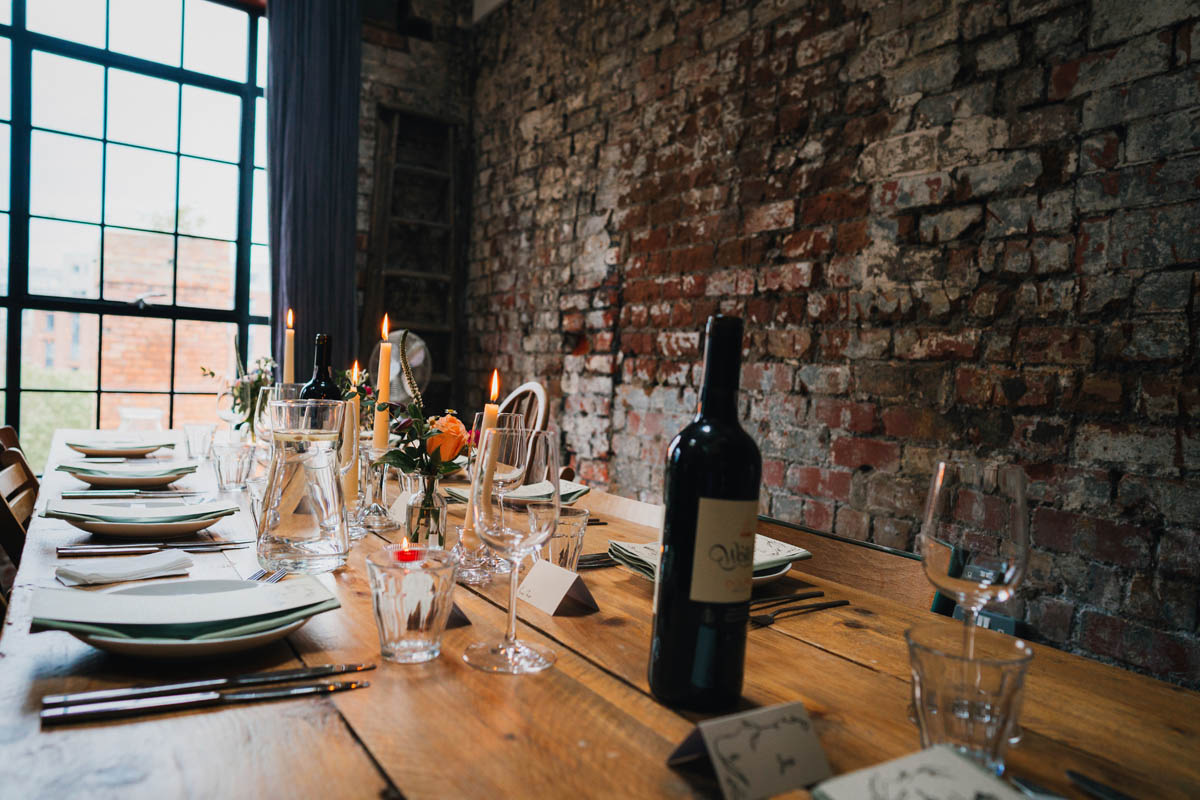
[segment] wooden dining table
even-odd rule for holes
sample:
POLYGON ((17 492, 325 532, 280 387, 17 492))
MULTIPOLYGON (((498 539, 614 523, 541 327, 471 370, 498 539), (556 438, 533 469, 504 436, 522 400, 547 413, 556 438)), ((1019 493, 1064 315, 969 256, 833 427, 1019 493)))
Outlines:
MULTIPOLYGON (((34 515, 0 641, 0 798, 136 797, 641 797, 715 795, 717 783, 703 765, 673 770, 666 759, 702 717, 660 705, 649 693, 646 677, 653 583, 620 567, 582 572, 600 610, 551 616, 519 601, 519 636, 555 649, 558 663, 542 673, 517 677, 482 673, 461 660, 468 644, 502 637, 506 621, 507 575, 483 587, 457 586, 455 599, 472 624, 446 631, 440 658, 422 665, 381 662, 364 557, 402 537, 400 530, 368 535, 353 547, 346 567, 318 578, 340 599, 341 608, 317 616, 285 640, 253 651, 209 661, 145 661, 105 654, 60 631, 30 633, 30 602, 36 586, 55 586, 56 547, 93 538, 63 521, 34 515), (60 727, 42 727, 38 715, 42 695, 343 662, 377 663, 368 688, 312 698, 214 708, 60 727)), ((799 561, 791 573, 768 589, 780 594, 811 586, 850 604, 749 630, 743 708, 803 701, 834 773, 845 773, 919 750, 918 731, 909 718, 910 672, 903 630, 916 623, 946 619, 881 596, 806 575, 799 561)), ((1139 798, 1200 797, 1200 694, 1035 644, 1027 681, 1019 743, 1008 752, 1008 769, 1069 797, 1082 797, 1064 773, 1072 768, 1139 798)), ((604 552, 609 540, 652 541, 659 533, 634 504, 595 490, 578 501, 608 524, 588 527, 584 552, 604 552)), ((190 579, 244 577, 259 567, 253 548, 195 555, 190 579)), ((56 433, 38 504, 84 485, 53 466, 73 456, 56 433)), ((252 539, 253 527, 244 496, 242 512, 217 522, 211 533, 229 539, 252 539)), ((213 490, 213 472, 206 465, 176 486, 213 490)))

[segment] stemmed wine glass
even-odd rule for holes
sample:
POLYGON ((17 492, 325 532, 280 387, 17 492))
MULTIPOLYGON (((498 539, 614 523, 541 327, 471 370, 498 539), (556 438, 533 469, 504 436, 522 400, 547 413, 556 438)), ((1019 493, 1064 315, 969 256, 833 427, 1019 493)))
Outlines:
POLYGON ((483 541, 510 564, 509 614, 506 635, 502 641, 476 643, 467 648, 463 657, 468 664, 484 671, 509 674, 536 673, 553 665, 556 656, 551 649, 516 639, 516 609, 519 562, 541 546, 555 529, 560 505, 558 481, 559 450, 556 432, 496 428, 485 433, 480 444, 480 479, 473 482, 472 494, 475 529, 483 541), (505 496, 528 479, 538 484, 546 475, 552 478, 546 482, 546 492, 533 501, 527 518, 516 512, 516 505, 529 505, 514 499, 505 501, 505 496))
POLYGON ((1015 465, 973 460, 939 462, 935 467, 918 541, 926 576, 935 587, 953 597, 964 610, 964 656, 973 659, 975 629, 980 610, 990 601, 1002 602, 1011 598, 1026 575, 1030 545, 1029 520, 1026 495, 1028 479, 1023 469, 1015 465))

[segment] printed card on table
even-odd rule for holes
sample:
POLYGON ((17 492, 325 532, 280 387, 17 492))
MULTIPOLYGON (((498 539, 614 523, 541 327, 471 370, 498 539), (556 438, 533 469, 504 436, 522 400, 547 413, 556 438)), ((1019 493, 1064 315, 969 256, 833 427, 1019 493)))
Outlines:
POLYGON ((743 800, 771 796, 811 785, 829 777, 832 773, 803 703, 795 702, 732 714, 700 722, 668 759, 668 766, 678 766, 700 759, 707 759, 714 770, 725 800, 743 800))
POLYGON ((567 570, 544 559, 535 562, 518 588, 518 597, 548 614, 555 615, 565 609, 570 600, 588 609, 597 610, 598 606, 578 573, 567 570))

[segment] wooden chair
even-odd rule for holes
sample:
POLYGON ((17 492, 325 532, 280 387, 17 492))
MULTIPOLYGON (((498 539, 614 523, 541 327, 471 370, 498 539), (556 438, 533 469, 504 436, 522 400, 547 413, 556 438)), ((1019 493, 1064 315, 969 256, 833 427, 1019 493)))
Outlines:
POLYGON ((499 412, 504 413, 520 413, 524 418, 526 428, 536 431, 545 430, 547 421, 548 404, 547 397, 544 387, 539 383, 530 381, 520 385, 509 394, 500 405, 499 412))
POLYGON ((33 513, 39 488, 37 479, 19 450, 8 449, 0 453, 0 522, 0 545, 14 565, 19 566, 28 522, 33 513))
POLYGON ((757 529, 758 533, 802 547, 812 553, 812 559, 796 562, 795 570, 888 598, 915 608, 932 610, 936 591, 925 575, 921 558, 912 553, 817 531, 760 515, 757 529))
POLYGON ((15 449, 19 450, 21 449, 16 429, 10 425, 0 426, 0 449, 15 449))

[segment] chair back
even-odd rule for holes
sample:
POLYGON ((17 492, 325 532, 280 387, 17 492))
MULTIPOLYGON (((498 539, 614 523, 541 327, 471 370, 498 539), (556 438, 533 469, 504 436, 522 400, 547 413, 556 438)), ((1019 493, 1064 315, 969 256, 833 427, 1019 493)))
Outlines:
POLYGON ((757 528, 758 533, 802 547, 812 553, 812 559, 796 562, 793 569, 824 579, 830 580, 923 610, 932 610, 936 590, 925 575, 921 558, 912 553, 817 531, 760 515, 757 528))
POLYGON ((10 425, 0 426, 0 449, 21 449, 16 429, 10 425))
POLYGON ((39 488, 38 480, 28 465, 22 453, 15 449, 7 449, 0 453, 0 545, 14 565, 19 565, 24 544, 27 524, 33 513, 39 488))
POLYGON ((520 385, 509 394, 501 404, 499 409, 500 413, 517 413, 522 415, 525 421, 525 428, 536 431, 546 430, 548 403, 544 387, 539 383, 530 381, 520 385))

